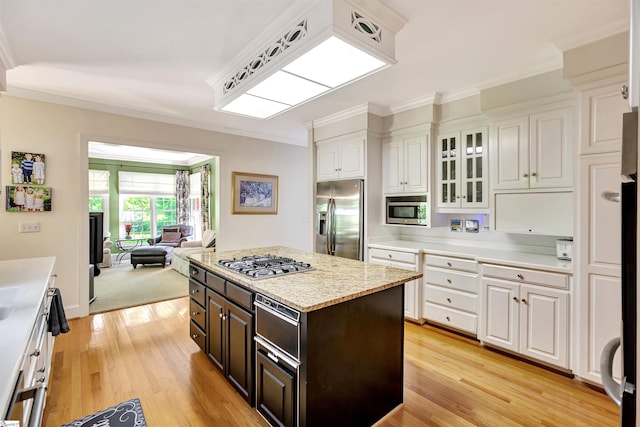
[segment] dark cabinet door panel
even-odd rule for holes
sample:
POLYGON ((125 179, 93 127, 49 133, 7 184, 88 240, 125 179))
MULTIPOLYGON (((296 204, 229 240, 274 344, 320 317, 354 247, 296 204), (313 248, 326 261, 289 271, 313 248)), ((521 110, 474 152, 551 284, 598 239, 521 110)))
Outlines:
POLYGON ((208 323, 207 334, 209 342, 208 348, 209 357, 220 370, 224 371, 225 351, 225 332, 224 327, 225 323, 223 317, 225 313, 225 299, 214 292, 208 292, 208 323))
POLYGON ((227 301, 228 352, 227 377, 238 390, 242 394, 251 402, 252 401, 253 367, 252 359, 253 337, 253 332, 252 328, 253 320, 253 316, 240 308, 227 301))
POLYGON ((277 364, 269 358, 264 350, 261 349, 256 352, 257 364, 256 407, 259 412, 268 420, 271 425, 288 427, 294 425, 295 415, 295 375, 283 367, 277 364))

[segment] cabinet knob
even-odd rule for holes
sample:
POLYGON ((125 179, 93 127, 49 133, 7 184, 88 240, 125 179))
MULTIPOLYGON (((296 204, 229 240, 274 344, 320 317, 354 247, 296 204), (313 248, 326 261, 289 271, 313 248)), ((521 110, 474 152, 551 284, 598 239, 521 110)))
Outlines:
POLYGON ((193 334, 192 337, 192 339, 196 339, 200 336, 197 334, 193 334))
POLYGON ((452 264, 449 262, 447 262, 447 266, 450 267, 452 267, 452 264))
POLYGON ((513 297, 513 299, 517 304, 519 301, 517 297, 513 297))
POLYGON ((523 175, 524 178, 528 178, 529 175, 526 173, 524 174, 523 175))
POLYGON ((32 357, 39 357, 40 355, 41 354, 39 349, 37 349, 32 353, 29 355, 32 357))
POLYGON ((463 194, 462 199, 466 199, 466 195, 464 195, 463 194))
POLYGON ((198 289, 194 289, 190 292, 193 294, 195 294, 199 292, 199 291, 198 289))
POLYGON ((197 311, 193 311, 192 314, 192 316, 197 316, 199 313, 197 311))
POLYGON ((451 320, 449 316, 446 316, 446 319, 449 323, 451 320))
POLYGON ((531 174, 532 177, 536 177, 538 175, 534 172, 532 173, 531 174))
POLYGON ((449 303, 453 303, 452 302, 450 298, 447 298, 447 302, 449 303))
POLYGON ((392 258, 392 254, 388 254, 388 257, 391 258, 392 258))
POLYGON ((220 320, 221 319, 225 318, 223 317, 225 316, 221 313, 219 313, 220 320))
POLYGON ((38 377, 37 382, 42 383, 44 383, 46 379, 46 378, 47 377, 43 376, 39 378, 38 377))
POLYGON ((528 304, 527 300, 523 298, 521 301, 526 305, 528 304))
POLYGON ((449 278, 446 279, 447 283, 451 284, 452 283, 451 279, 447 279, 449 278))
POLYGON ((524 280, 524 276, 521 274, 517 274, 517 276, 520 280, 524 280))

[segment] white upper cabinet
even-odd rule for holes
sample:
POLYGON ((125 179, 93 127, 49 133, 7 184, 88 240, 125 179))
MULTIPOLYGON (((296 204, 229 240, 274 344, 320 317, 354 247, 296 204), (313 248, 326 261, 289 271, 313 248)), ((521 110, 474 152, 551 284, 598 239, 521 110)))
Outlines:
POLYGON ((437 137, 436 155, 437 161, 437 207, 442 211, 446 209, 471 208, 489 208, 487 169, 487 127, 482 128, 442 134, 437 137))
POLYGON ((428 144, 426 136, 421 136, 406 139, 394 140, 383 144, 383 188, 385 194, 412 193, 426 193, 428 189, 428 144))
POLYGON ((364 139, 361 137, 357 137, 338 141, 319 143, 317 147, 317 180, 322 181, 352 178, 364 178, 365 174, 365 150, 364 139))
POLYGON ((581 93, 581 120, 583 124, 582 129, 583 134, 581 140, 580 154, 590 154, 616 152, 621 150, 622 126, 622 115, 630 111, 628 102, 620 95, 620 88, 624 82, 621 82, 587 90, 581 93))
POLYGON ((506 118, 494 122, 491 127, 492 139, 491 137, 492 190, 520 190, 550 188, 572 188, 572 140, 573 110, 570 106, 533 112, 524 115, 506 118))

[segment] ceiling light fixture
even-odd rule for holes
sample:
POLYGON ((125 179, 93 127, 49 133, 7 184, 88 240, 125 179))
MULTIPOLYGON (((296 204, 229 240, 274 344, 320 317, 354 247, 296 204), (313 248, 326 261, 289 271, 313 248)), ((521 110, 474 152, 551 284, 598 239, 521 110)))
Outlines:
POLYGON ((276 42, 238 55, 230 67, 217 75, 209 77, 207 81, 215 90, 215 110, 263 119, 267 119, 294 107, 396 63, 395 54, 395 35, 407 21, 379 0, 319 0, 288 25, 285 33, 280 32, 270 38, 276 42))

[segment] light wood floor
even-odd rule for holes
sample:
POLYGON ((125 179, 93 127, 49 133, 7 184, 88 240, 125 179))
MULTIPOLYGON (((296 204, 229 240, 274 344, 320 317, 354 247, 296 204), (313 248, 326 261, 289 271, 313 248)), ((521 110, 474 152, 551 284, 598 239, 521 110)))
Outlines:
MULTIPOLYGON (((228 384, 189 337, 188 297, 70 320, 71 332, 57 337, 54 351, 52 373, 43 426, 58 426, 133 397, 140 398, 149 427, 267 426, 265 422, 228 384)), ((618 426, 618 410, 605 394, 568 377, 482 347, 476 341, 432 327, 406 323, 404 404, 378 425, 383 426, 598 426, 618 426)))

